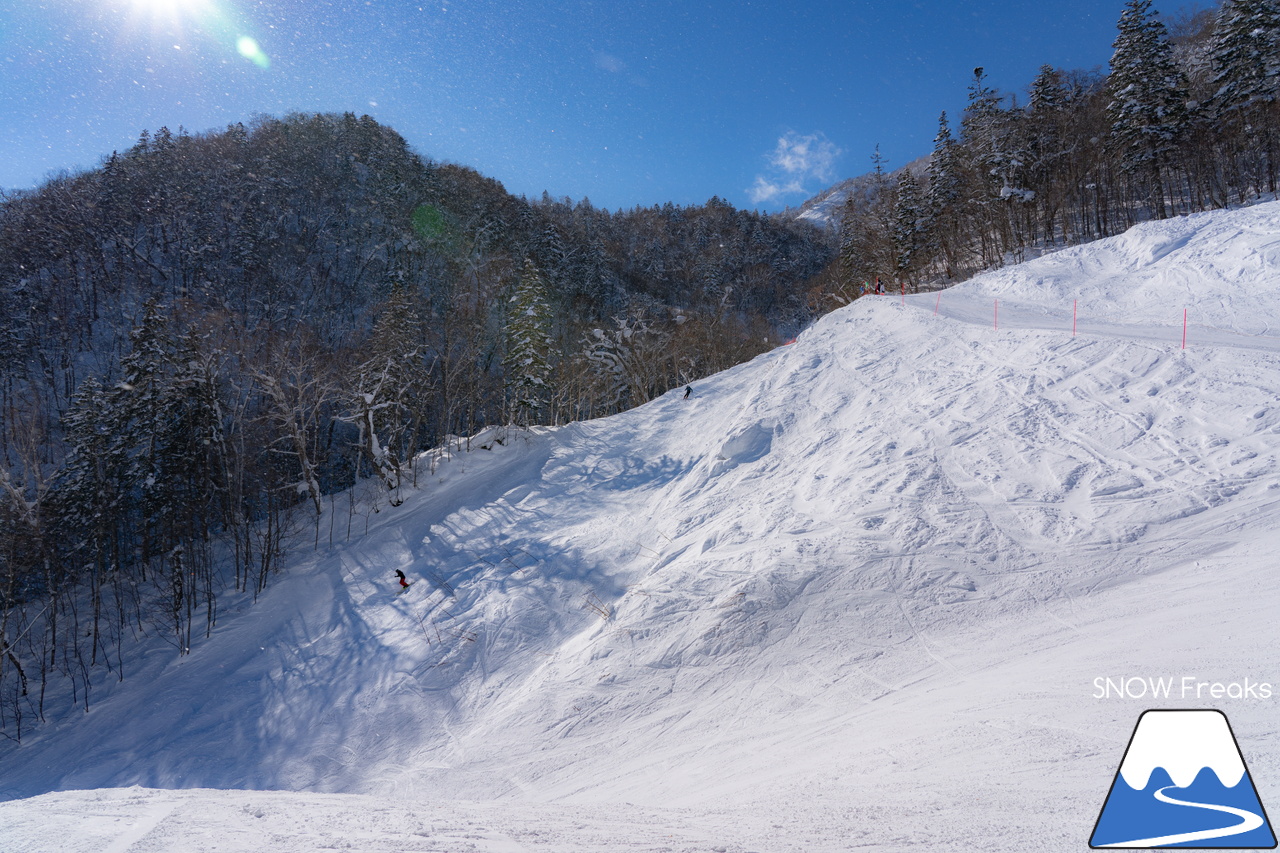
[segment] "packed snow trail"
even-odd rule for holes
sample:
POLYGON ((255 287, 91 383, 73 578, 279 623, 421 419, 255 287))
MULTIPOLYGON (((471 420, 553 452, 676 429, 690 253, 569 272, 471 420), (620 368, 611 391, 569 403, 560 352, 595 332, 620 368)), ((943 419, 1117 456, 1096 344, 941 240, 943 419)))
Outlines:
MULTIPOLYGON (((609 849, 844 850, 1075 850, 1084 847, 1135 718, 1151 700, 1094 699, 1098 676, 1174 676, 1279 682, 1269 650, 1279 643, 1280 574, 1272 570, 1280 538, 1280 355, 1265 334, 1280 311, 1280 204, 1144 225, 1125 235, 985 275, 936 296, 865 298, 824 318, 788 346, 636 409, 607 419, 519 433, 426 471, 402 506, 372 509, 376 483, 329 502, 317 550, 304 547, 256 605, 231 612, 211 639, 180 660, 162 643, 145 644, 124 682, 96 685, 91 713, 55 715, 20 746, 0 744, 0 798, 79 788, 262 788, 308 821, 370 801, 318 795, 368 795, 415 810, 455 800, 531 850, 540 825, 552 833, 543 849, 596 849, 557 820, 569 810, 618 829, 609 849), (1180 320, 1184 306, 1202 327, 1182 350, 1180 320), (642 823, 670 827, 671 841, 627 833, 642 823), (1076 337, 1061 322, 1074 300, 1083 308, 1076 337), (396 568, 417 582, 409 594, 394 598, 396 568), (1001 300, 998 332, 986 311, 1001 300)), ((1280 750, 1270 702, 1224 700, 1265 800, 1280 789, 1280 750)), ((49 795, 0 805, 0 826, 31 826, 106 792, 49 795)), ((93 821, 42 846, 40 832, 25 836, 26 851, 98 849, 90 834, 126 831, 93 821)), ((375 843, 429 850, 445 836, 397 824, 375 843)), ((135 792, 140 808, 154 798, 216 799, 208 794, 135 792)), ((218 800, 226 816, 259 794, 239 791, 218 800)), ((475 832, 478 850, 503 838, 475 832)))

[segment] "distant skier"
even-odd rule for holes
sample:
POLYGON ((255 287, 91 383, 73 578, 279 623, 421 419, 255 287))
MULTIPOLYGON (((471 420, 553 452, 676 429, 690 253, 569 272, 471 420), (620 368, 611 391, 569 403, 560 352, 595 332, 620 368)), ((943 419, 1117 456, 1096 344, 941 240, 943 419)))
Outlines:
POLYGON ((690 397, 692 390, 691 386, 687 386, 684 395, 683 394, 684 399, 688 399, 690 397))
POLYGON ((410 584, 407 580, 405 575, 402 570, 397 569, 395 573, 398 577, 399 583, 402 588, 402 591, 410 586, 410 584))

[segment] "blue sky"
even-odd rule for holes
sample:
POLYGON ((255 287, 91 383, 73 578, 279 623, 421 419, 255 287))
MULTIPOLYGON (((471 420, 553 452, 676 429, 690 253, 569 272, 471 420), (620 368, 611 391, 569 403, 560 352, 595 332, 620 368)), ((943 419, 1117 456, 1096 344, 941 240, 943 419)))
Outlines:
POLYGON ((29 188, 58 170, 93 167, 114 149, 130 147, 142 129, 216 130, 257 115, 305 111, 366 113, 399 131, 421 155, 475 167, 516 194, 566 196, 612 209, 664 203, 693 204, 717 195, 740 207, 773 210, 797 204, 835 182, 867 171, 877 143, 892 169, 929 152, 941 110, 958 119, 974 66, 985 66, 992 84, 1021 95, 1042 63, 1070 69, 1106 66, 1124 0, 958 0, 954 2, 791 2, 747 0, 432 0, 0 0, 0 188, 29 188))

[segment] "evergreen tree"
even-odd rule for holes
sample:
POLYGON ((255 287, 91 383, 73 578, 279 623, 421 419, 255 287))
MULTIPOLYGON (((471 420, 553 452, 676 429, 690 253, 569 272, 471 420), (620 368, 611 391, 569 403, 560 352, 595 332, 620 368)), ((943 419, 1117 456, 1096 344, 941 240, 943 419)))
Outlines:
POLYGON ((1214 93, 1210 110, 1223 131, 1248 152, 1256 152, 1262 156, 1267 191, 1275 192, 1277 188, 1277 121, 1277 106, 1280 101, 1280 2, 1276 0, 1230 0, 1220 9, 1211 47, 1214 93))
MULTIPOLYGON (((860 278, 863 274, 858 254, 856 222, 861 213, 851 192, 844 198, 840 219, 840 243, 837 264, 839 271, 840 290, 846 294, 857 294, 860 278)), ((850 301, 855 296, 846 296, 845 301, 850 301)))
POLYGON ((958 207, 962 197, 962 187, 958 146, 952 135, 946 113, 942 112, 939 119, 939 129, 934 141, 934 149, 929 163, 927 201, 927 213, 930 223, 929 233, 933 243, 933 248, 941 254, 947 276, 952 277, 955 264, 955 257, 959 236, 957 232, 960 211, 958 207))
POLYGON ((963 141, 976 174, 979 186, 988 186, 996 180, 1003 160, 1002 149, 1002 128, 1003 112, 999 93, 987 84, 984 67, 976 67, 969 87, 968 100, 961 123, 963 141))
POLYGON ((970 85, 968 100, 962 122, 962 152, 966 175, 965 194, 970 203, 971 235, 977 239, 981 267, 989 267, 999 262, 1004 252, 1011 248, 1010 213, 1004 202, 1021 196, 1022 191, 1016 174, 1021 165, 1020 158, 1014 154, 1016 136, 1013 125, 1016 115, 1003 109, 1001 95, 988 84, 983 67, 977 67, 970 85))
POLYGON ((68 454, 55 482, 53 498, 54 517, 61 546, 74 579, 85 569, 93 580, 105 576, 113 568, 120 568, 120 556, 125 550, 124 536, 127 532, 123 486, 123 462, 111 431, 113 416, 106 391, 96 378, 90 376, 78 388, 62 421, 68 454))
POLYGON ((873 286, 882 277, 887 280, 897 273, 897 256, 893 233, 894 206, 893 201, 894 192, 881 168, 882 162, 878 152, 872 157, 879 173, 872 176, 872 184, 863 191, 854 192, 847 197, 841 224, 840 263, 844 292, 856 294, 861 284, 873 286))
POLYGON ((939 119, 939 129, 934 140, 934 149, 929 163, 928 206, 930 212, 934 217, 941 218, 950 213, 961 196, 961 190, 957 146, 950 129, 946 113, 942 112, 939 119))
POLYGON ((1034 114, 1054 113, 1063 109, 1066 104, 1066 96, 1062 82, 1061 72, 1049 65, 1042 65, 1029 90, 1029 107, 1034 114))
POLYGON ((1156 17, 1149 0, 1128 0, 1118 24, 1119 33, 1115 42, 1108 82, 1108 115, 1111 125, 1110 137, 1124 170, 1146 176, 1150 183, 1150 199, 1157 219, 1166 217, 1165 173, 1173 164, 1177 146, 1188 119, 1186 85, 1183 75, 1174 62, 1165 27, 1156 17))
POLYGON ((215 618, 210 553, 211 538, 233 514, 227 506, 226 453, 216 375, 211 362, 201 356, 193 336, 174 341, 158 303, 148 302, 142 319, 131 335, 132 349, 122 360, 123 380, 108 390, 91 378, 82 383, 63 422, 71 452, 58 479, 56 497, 60 522, 65 528, 61 544, 73 566, 87 570, 94 598, 93 657, 97 657, 99 595, 104 578, 124 573, 136 583, 148 577, 157 584, 169 623, 183 652, 189 650, 193 614, 199 601, 206 607, 209 627, 215 618))
POLYGON ((238 520, 238 514, 231 511, 226 474, 228 463, 218 376, 214 359, 200 352, 199 340, 189 333, 178 340, 165 366, 165 375, 158 394, 159 408, 154 414, 155 443, 151 446, 155 476, 143 483, 146 504, 153 508, 147 521, 168 551, 162 564, 170 572, 169 605, 181 651, 189 651, 194 618, 198 605, 205 610, 206 637, 211 630, 216 617, 214 572, 210 548, 212 538, 228 520, 238 520))
POLYGON ((548 288, 545 280, 532 259, 527 258, 510 302, 506 330, 506 356, 503 362, 506 375, 507 403, 511 423, 526 426, 538 421, 548 402, 553 340, 551 332, 552 315, 548 299, 548 288))
POLYGON ((1215 105, 1220 116, 1229 116, 1261 104, 1274 104, 1280 96, 1280 3, 1275 0, 1228 0, 1220 10, 1211 49, 1216 84, 1215 105))
POLYGON ((927 260, 928 233, 925 203, 919 183, 907 169, 903 169, 898 180, 894 209, 893 237, 896 260, 896 274, 901 281, 909 281, 927 260))
POLYGON ((1027 137, 1027 160, 1025 172, 1031 189, 1036 193, 1041 215, 1040 231, 1044 240, 1053 241, 1057 235, 1055 222, 1062 199, 1062 191, 1066 178, 1064 173, 1070 146, 1065 143, 1066 127, 1066 113, 1069 108, 1069 96, 1060 71, 1045 64, 1031 85, 1026 121, 1027 137))

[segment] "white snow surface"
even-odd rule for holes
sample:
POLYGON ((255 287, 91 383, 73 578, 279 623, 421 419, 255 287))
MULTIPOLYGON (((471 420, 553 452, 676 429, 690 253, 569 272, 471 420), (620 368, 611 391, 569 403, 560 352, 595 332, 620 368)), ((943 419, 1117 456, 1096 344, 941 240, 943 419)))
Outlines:
POLYGON ((255 606, 230 601, 213 635, 182 658, 160 637, 131 650, 123 683, 108 675, 95 686, 90 711, 56 713, 17 743, 0 743, 0 845, 5 853, 360 850, 365 851, 1007 851, 1084 849, 1138 716, 1148 707, 1220 708, 1228 715, 1263 803, 1280 803, 1280 681, 1274 650, 1280 646, 1280 329, 1280 204, 1141 225, 1124 235, 988 274, 937 295, 867 297, 820 320, 794 343, 629 412, 592 422, 512 434, 506 444, 453 457, 395 506, 341 496, 255 606), (1098 698, 1097 678, 1191 677, 1207 684, 1272 683, 1275 699, 1242 693, 1098 698), (397 598, 395 568, 416 582, 397 598))

